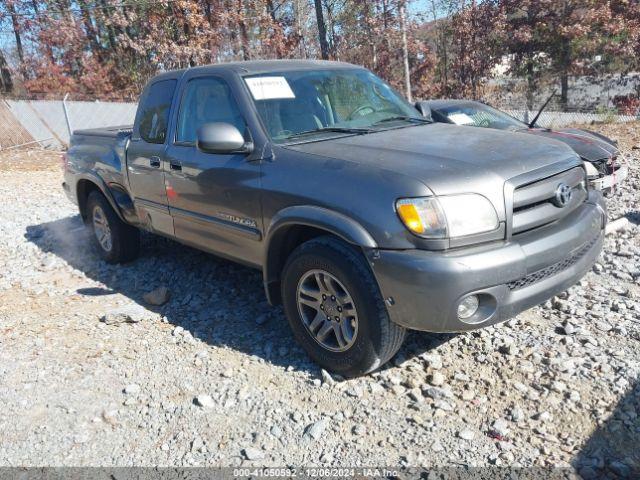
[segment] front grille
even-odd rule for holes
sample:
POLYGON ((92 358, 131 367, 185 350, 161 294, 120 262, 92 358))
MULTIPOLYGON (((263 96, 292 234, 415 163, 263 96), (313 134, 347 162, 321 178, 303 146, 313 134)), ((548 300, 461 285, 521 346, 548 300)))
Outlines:
POLYGON ((539 181, 518 187, 514 190, 513 207, 512 234, 518 234, 550 223, 565 217, 586 200, 587 194, 584 183, 585 177, 585 170, 581 167, 574 168, 539 181), (557 205, 555 201, 556 193, 560 184, 565 184, 572 188, 572 197, 569 203, 563 207, 557 205))
POLYGON ((518 290, 527 287, 559 273, 574 265, 580 261, 590 249, 594 246, 598 239, 598 236, 591 240, 592 241, 587 242, 567 258, 529 274, 517 280, 508 283, 507 285, 510 290, 518 290))

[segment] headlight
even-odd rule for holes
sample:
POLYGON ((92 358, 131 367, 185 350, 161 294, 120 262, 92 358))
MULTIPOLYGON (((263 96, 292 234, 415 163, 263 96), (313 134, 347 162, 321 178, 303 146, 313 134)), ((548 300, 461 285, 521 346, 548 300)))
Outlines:
POLYGON ((401 220, 408 229, 415 234, 424 238, 435 238, 458 237, 492 231, 498 227, 498 220, 496 212, 490 201, 481 195, 473 194, 463 194, 450 196, 401 199, 396 202, 396 209, 401 220))

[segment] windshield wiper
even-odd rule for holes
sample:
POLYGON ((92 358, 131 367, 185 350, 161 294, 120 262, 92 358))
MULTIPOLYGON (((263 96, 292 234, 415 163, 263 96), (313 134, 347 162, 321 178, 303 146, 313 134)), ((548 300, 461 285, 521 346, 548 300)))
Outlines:
POLYGON ((357 134, 363 134, 372 132, 372 129, 363 128, 341 127, 321 127, 323 128, 309 130, 295 133, 285 138, 288 139, 286 140, 300 137, 305 136, 312 134, 326 132, 348 133, 357 134))
POLYGON ((433 123, 433 121, 425 118, 414 117, 410 116, 406 116, 399 115, 401 116, 394 116, 383 119, 373 123, 373 125, 376 125, 394 121, 406 121, 422 123, 426 124, 429 123, 433 123))

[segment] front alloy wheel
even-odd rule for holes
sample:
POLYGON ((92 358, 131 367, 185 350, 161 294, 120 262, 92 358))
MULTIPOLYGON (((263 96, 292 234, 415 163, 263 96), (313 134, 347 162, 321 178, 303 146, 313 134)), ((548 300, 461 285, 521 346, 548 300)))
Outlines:
POLYGON ((347 377, 351 377, 370 372, 384 365, 400 348, 405 334, 405 329, 391 321, 376 281, 363 253, 353 246, 333 236, 321 236, 310 240, 297 247, 289 256, 282 272, 281 293, 285 313, 297 341, 321 367, 347 377))
POLYGON ((351 295, 343 284, 333 275, 323 270, 310 270, 300 280, 297 291, 298 310, 304 324, 311 336, 323 347, 330 351, 341 352, 348 350, 355 342, 358 331, 358 314, 351 295))

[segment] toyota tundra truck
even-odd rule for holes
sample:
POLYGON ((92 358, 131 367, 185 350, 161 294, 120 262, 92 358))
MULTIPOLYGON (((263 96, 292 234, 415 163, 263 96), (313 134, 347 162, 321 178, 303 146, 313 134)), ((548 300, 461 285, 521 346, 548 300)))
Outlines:
POLYGON ((77 204, 99 254, 108 263, 133 261, 139 250, 141 229, 261 270, 268 302, 282 305, 295 338, 319 365, 346 377, 372 372, 392 358, 402 344, 407 329, 435 332, 460 332, 496 324, 546 300, 573 285, 592 267, 602 248, 607 215, 601 194, 589 188, 582 161, 569 147, 557 141, 521 133, 433 123, 382 80, 364 68, 340 62, 287 60, 228 63, 162 73, 151 80, 142 94, 133 126, 74 131, 65 162, 64 191, 77 204))

